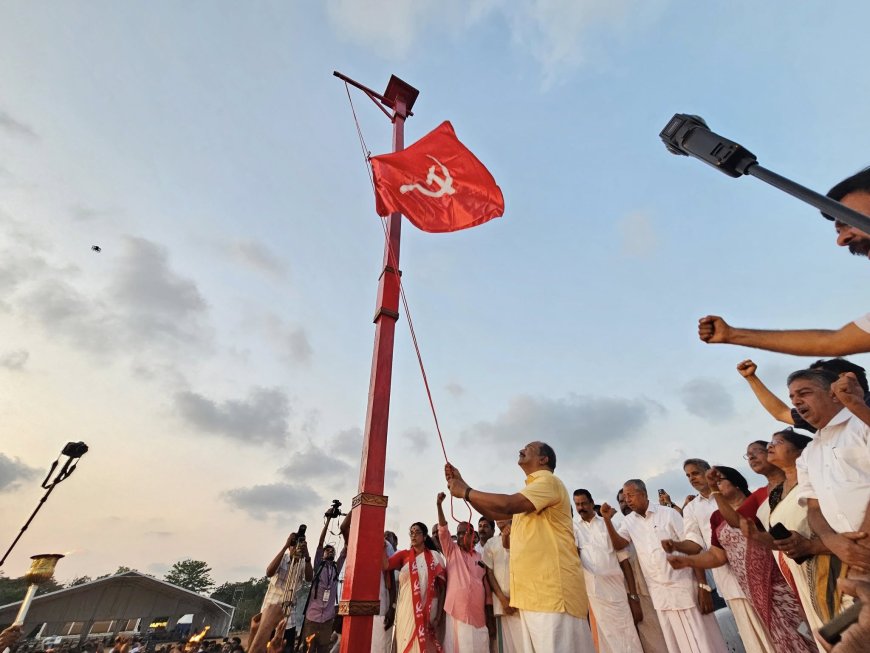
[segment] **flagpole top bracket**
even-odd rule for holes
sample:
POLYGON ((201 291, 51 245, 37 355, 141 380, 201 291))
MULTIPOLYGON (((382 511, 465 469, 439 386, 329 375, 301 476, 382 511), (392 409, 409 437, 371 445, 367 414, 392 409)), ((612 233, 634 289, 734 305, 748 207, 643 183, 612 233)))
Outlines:
POLYGON ((391 75, 390 79, 382 96, 395 108, 397 101, 402 101, 405 105, 406 116, 411 115, 411 110, 419 94, 419 90, 409 84, 395 75, 391 75))

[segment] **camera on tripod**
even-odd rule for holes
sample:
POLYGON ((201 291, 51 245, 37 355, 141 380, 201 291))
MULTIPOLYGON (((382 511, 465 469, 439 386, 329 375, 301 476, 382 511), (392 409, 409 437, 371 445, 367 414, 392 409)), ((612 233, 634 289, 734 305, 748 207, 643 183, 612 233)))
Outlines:
POLYGON ((71 458, 81 458, 84 454, 88 452, 88 447, 85 443, 80 441, 81 442, 70 442, 66 444, 62 451, 62 455, 65 455, 71 458))
POLYGON ((325 513, 325 517, 328 519, 336 519, 342 515, 341 510, 340 512, 341 503, 338 499, 334 499, 331 506, 325 513))

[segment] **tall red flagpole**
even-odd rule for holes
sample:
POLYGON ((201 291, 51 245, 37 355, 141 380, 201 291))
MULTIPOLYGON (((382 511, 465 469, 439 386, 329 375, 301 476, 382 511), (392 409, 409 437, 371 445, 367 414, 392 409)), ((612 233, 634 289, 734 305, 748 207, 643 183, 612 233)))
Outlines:
MULTIPOLYGON (((383 496, 395 326, 399 316, 399 261, 401 222, 401 213, 389 215, 382 272, 380 276, 375 317, 375 337, 358 492, 352 503, 352 517, 343 591, 338 611, 343 616, 341 653, 369 653, 371 646, 373 616, 378 614, 380 606, 380 582, 384 549, 383 536, 387 498, 383 496)), ((337 77, 362 90, 374 101, 393 110, 391 117, 393 124, 393 152, 404 150, 404 125, 419 91, 392 75, 383 96, 336 72, 337 77)))

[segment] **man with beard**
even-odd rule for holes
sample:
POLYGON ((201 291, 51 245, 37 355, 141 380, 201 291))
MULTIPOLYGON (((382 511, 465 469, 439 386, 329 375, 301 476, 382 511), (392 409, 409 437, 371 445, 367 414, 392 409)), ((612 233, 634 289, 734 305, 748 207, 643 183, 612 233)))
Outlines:
MULTIPOLYGON (((864 215, 870 215, 870 166, 837 184, 828 192, 827 196, 864 215)), ((870 256, 870 235, 856 228, 841 222, 823 212, 824 217, 834 222, 834 226, 837 234, 837 244, 848 248, 853 255, 860 256, 870 256)))
POLYGON ((683 532, 683 519, 674 509, 650 503, 644 481, 630 478, 623 486, 626 502, 632 511, 617 529, 611 521, 616 511, 606 503, 602 505, 601 512, 614 548, 620 551, 633 543, 638 554, 642 570, 650 590, 658 618, 667 644, 667 650, 673 653, 726 653, 727 649, 713 614, 702 614, 697 602, 698 584, 692 571, 672 568, 662 547, 662 540, 680 538, 683 532))
POLYGON ((616 552, 611 541, 603 518, 596 514, 594 501, 589 490, 577 489, 572 496, 578 515, 574 521, 575 542, 580 554, 590 606, 595 617, 595 622, 598 633, 598 653, 640 653, 643 649, 634 625, 644 619, 633 573, 625 551, 616 552))
MULTIPOLYGON (((635 586, 644 619, 635 625, 645 653, 658 653, 668 650, 656 613, 649 590, 643 575, 634 546, 630 544, 625 550, 629 555, 629 561, 635 581, 635 586)), ((612 520, 617 529, 622 522, 622 517, 626 516, 632 512, 625 499, 624 491, 621 487, 616 495, 620 513, 614 516, 612 520)), ((626 586, 626 591, 630 591, 630 587, 626 586)))
MULTIPOLYGON (((708 344, 721 343, 738 345, 801 356, 840 356, 870 351, 870 313, 849 323, 837 330, 763 330, 732 327, 720 316, 708 315, 699 320, 699 338, 708 344)), ((870 215, 870 167, 865 169, 835 185, 826 195, 865 215, 870 215)), ((833 220, 837 235, 837 244, 848 248, 852 254, 865 257, 870 256, 870 235, 824 214, 828 220, 833 220)))
MULTIPOLYGON (((719 509, 705 474, 711 467, 707 461, 697 458, 685 460, 683 467, 687 480, 698 493, 691 501, 686 504, 683 511, 684 529, 682 541, 668 540, 662 543, 665 551, 669 553, 675 551, 689 555, 697 554, 710 548, 712 541, 711 515, 719 509)), ((769 643, 764 635, 764 629, 752 605, 743 592, 728 565, 724 565, 711 570, 718 591, 730 609, 747 653, 765 653, 769 648, 769 643)), ((710 596, 705 590, 699 588, 699 601, 710 596)))
POLYGON ((788 379, 789 396, 802 418, 818 429, 812 441, 797 461, 798 485, 796 489, 799 501, 807 506, 809 525, 831 552, 860 575, 870 573, 870 543, 867 538, 870 521, 866 515, 870 491, 870 426, 855 415, 868 409, 863 402, 863 393, 853 376, 851 385, 843 384, 848 375, 839 379, 832 372, 816 369, 793 372, 788 379))

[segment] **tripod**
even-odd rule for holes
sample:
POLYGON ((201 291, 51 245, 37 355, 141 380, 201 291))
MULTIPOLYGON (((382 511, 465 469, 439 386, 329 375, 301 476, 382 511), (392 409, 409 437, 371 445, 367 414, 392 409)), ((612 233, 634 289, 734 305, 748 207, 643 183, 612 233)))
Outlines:
POLYGON ((88 450, 88 446, 82 442, 68 442, 56 460, 52 463, 47 475, 41 485, 42 488, 47 490, 32 513, 0 560, 0 568, 8 557, 52 492, 57 485, 68 478, 76 469, 78 461, 88 450), (62 456, 68 456, 53 480, 48 481, 57 468, 62 456))

